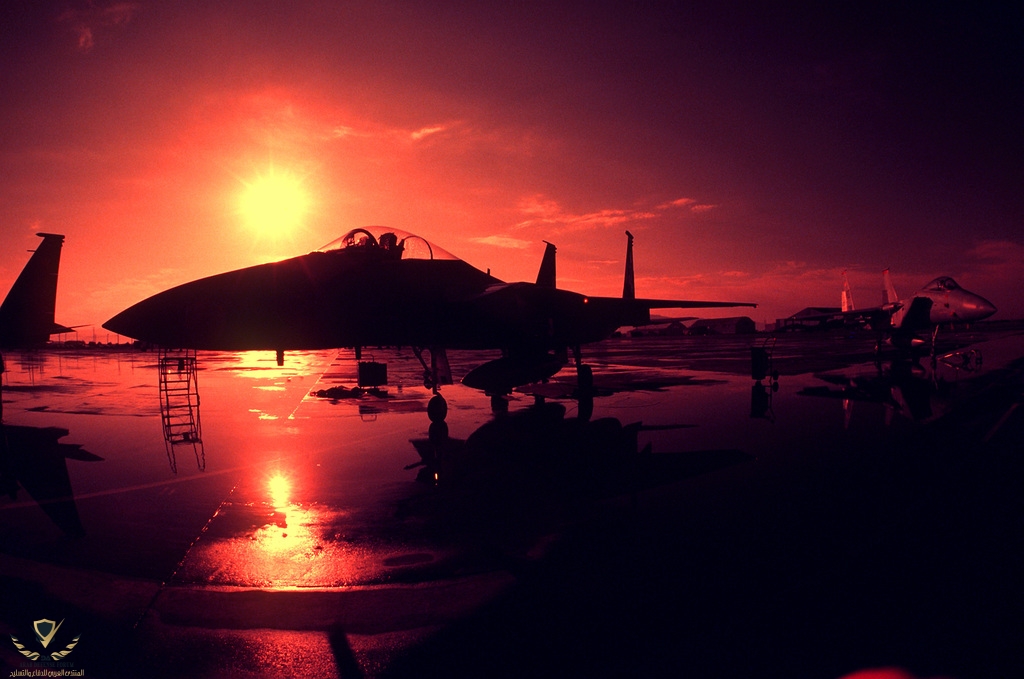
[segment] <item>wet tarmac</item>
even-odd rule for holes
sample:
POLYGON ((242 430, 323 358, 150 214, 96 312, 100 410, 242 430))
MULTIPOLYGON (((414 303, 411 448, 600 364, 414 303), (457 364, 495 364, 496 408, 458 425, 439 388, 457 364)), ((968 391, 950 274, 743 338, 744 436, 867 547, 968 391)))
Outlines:
MULTIPOLYGON (((572 370, 514 396, 496 413, 488 396, 455 384, 442 389, 450 405, 446 427, 429 426, 419 364, 410 351, 365 351, 363 358, 388 363, 388 387, 359 391, 353 352, 293 353, 278 367, 273 353, 198 354, 201 441, 168 445, 163 438, 155 353, 106 348, 7 353, 3 385, 4 457, 0 472, 0 674, 44 668, 21 651, 71 650, 51 667, 98 677, 713 676, 839 677, 866 668, 899 667, 916 676, 1012 677, 1022 665, 1022 475, 1024 334, 998 325, 990 330, 941 335, 937 361, 876 360, 872 334, 612 339, 588 350, 596 390, 581 398, 572 370), (765 379, 751 377, 751 348, 769 351, 772 361, 765 379), (48 648, 35 639, 34 620, 63 621, 48 648)), ((451 352, 453 374, 462 376, 491 353, 451 352)))

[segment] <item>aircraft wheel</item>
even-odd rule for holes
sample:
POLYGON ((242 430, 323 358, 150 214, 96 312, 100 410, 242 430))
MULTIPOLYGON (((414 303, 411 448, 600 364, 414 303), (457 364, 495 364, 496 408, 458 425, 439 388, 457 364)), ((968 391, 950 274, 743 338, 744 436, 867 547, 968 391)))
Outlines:
POLYGON ((579 421, 585 422, 589 421, 593 415, 594 401, 593 397, 589 395, 579 397, 578 406, 578 413, 577 417, 579 421))
POLYGON ((437 394, 432 397, 428 403, 427 410, 428 416, 431 422, 443 422, 446 418, 448 410, 447 402, 441 394, 437 394))
POLYGON ((442 444, 447 442, 449 438, 449 430, 447 424, 443 421, 434 421, 430 426, 428 430, 428 439, 430 443, 437 445, 442 444))
POLYGON ((491 406, 492 412, 496 414, 501 413, 507 413, 509 409, 509 403, 507 399, 500 395, 491 395, 491 406))
POLYGON ((589 391, 593 389, 593 375, 591 367, 588 365, 579 365, 577 369, 578 377, 578 389, 585 391, 589 391))

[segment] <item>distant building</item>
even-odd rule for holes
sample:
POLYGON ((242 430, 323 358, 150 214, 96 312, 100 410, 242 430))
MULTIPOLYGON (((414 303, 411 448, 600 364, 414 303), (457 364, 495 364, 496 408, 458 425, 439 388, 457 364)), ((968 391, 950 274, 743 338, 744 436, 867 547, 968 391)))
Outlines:
POLYGON ((628 331, 629 335, 634 337, 651 336, 681 336, 686 334, 687 330, 681 320, 674 320, 669 322, 665 322, 635 327, 628 331))
POLYGON ((722 334, 751 334, 756 332, 756 324, 751 318, 745 316, 741 317, 698 319, 689 326, 688 334, 693 335, 722 334))

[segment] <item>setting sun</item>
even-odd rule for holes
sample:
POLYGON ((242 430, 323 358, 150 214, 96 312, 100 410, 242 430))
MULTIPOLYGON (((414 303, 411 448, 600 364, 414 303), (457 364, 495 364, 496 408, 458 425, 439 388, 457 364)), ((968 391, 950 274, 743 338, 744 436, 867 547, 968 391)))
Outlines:
POLYGON ((287 172, 278 172, 272 169, 251 182, 245 182, 245 189, 239 200, 238 212, 247 227, 261 237, 279 237, 289 235, 298 227, 302 225, 310 207, 309 195, 299 178, 287 172))

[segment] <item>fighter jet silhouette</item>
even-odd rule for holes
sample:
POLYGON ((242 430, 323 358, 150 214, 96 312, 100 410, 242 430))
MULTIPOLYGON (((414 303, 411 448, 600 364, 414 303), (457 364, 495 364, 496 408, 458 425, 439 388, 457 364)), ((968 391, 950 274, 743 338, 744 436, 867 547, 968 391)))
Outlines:
POLYGON ((363 346, 412 346, 425 370, 425 385, 436 393, 427 411, 433 421, 444 420, 447 409, 439 387, 452 381, 446 350, 500 349, 503 355, 476 368, 462 378, 465 385, 496 395, 550 377, 568 363, 571 349, 582 388, 593 384, 589 367, 582 363, 581 346, 609 337, 618 327, 650 324, 650 309, 757 306, 743 302, 636 299, 632 258, 633 238, 628 232, 625 278, 622 298, 583 295, 556 287, 555 247, 548 243, 536 282, 507 283, 477 269, 418 236, 385 227, 357 228, 321 249, 302 256, 227 272, 181 285, 145 299, 108 320, 103 327, 119 334, 165 347, 210 350, 275 350, 280 360, 284 351, 353 347, 359 360, 363 346))

